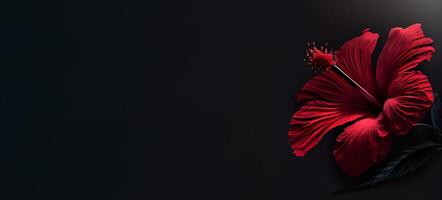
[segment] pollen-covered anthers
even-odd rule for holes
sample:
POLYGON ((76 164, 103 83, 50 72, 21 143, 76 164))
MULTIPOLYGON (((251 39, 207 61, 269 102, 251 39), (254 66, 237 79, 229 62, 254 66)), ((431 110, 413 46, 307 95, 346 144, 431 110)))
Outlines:
POLYGON ((308 47, 306 51, 306 56, 307 58, 305 60, 310 67, 316 72, 320 72, 325 71, 331 68, 335 63, 333 50, 329 50, 325 47, 321 45, 319 49, 315 46, 315 42, 311 42, 313 43, 307 43, 308 47))

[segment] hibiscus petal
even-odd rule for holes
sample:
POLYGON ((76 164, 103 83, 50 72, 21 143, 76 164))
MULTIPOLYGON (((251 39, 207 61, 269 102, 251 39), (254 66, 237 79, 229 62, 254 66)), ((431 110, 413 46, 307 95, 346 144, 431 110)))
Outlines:
POLYGON ((398 27, 391 29, 386 43, 381 52, 377 62, 377 67, 376 78, 384 96, 392 79, 399 73, 407 71, 414 68, 423 61, 429 61, 436 50, 431 46, 433 42, 431 38, 425 37, 420 24, 414 24, 405 29, 398 27))
POLYGON ((362 117, 369 115, 367 112, 363 112, 365 108, 355 104, 346 104, 326 102, 319 100, 312 101, 305 105, 298 111, 293 116, 290 122, 290 126, 288 134, 290 143, 295 155, 298 156, 303 156, 320 141, 323 136, 332 129, 336 127, 355 120, 362 117))
POLYGON ((315 76, 314 78, 307 82, 297 94, 296 99, 300 104, 305 104, 311 101, 318 100, 323 100, 328 102, 347 103, 357 103, 363 105, 367 105, 369 101, 360 93, 359 89, 351 85, 348 81, 343 78, 335 71, 329 70, 315 76))
POLYGON ((405 72, 396 77, 388 89, 388 97, 390 98, 385 101, 383 111, 383 123, 386 129, 392 133, 398 135, 405 134, 410 131, 415 124, 421 120, 429 110, 434 100, 431 85, 426 76, 421 71, 413 71, 411 72, 405 72))
POLYGON ((352 176, 358 176, 365 172, 367 169, 375 163, 382 161, 389 152, 391 144, 391 136, 383 129, 382 129, 378 118, 364 118, 345 128, 344 132, 338 136, 334 152, 334 155, 337 163, 345 174, 352 176))
POLYGON ((366 29, 361 35, 350 40, 346 42, 341 46, 336 55, 336 61, 338 66, 372 95, 377 95, 377 87, 376 82, 373 71, 372 60, 371 56, 376 44, 379 37, 378 33, 373 33, 366 29))

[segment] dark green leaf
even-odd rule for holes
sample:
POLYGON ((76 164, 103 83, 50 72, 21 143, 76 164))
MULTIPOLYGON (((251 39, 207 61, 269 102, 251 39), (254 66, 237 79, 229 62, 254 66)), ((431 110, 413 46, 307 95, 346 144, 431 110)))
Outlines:
POLYGON ((440 132, 442 132, 442 104, 440 98, 441 97, 437 97, 431 109, 431 115, 433 126, 440 132))

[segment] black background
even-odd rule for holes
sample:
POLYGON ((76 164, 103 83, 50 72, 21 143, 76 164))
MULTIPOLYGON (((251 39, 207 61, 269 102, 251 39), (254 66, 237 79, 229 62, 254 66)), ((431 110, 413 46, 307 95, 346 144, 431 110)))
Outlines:
POLYGON ((440 50, 441 32, 441 2, 437 0, 347 1, 262 1, 179 1, 175 2, 127 1, 62 1, 29 3, 14 1, 1 6, 0 127, 1 187, 3 199, 208 199, 236 200, 334 199, 441 199, 441 153, 411 176, 370 189, 348 194, 332 195, 334 181, 329 174, 336 169, 330 157, 334 134, 330 134, 304 158, 294 158, 287 141, 288 121, 295 108, 292 96, 314 73, 302 62, 307 41, 327 42, 335 49, 368 27, 382 35, 378 43, 382 45, 390 27, 422 23, 426 34, 434 39, 437 52, 425 69, 436 91, 441 91, 442 74, 440 50))

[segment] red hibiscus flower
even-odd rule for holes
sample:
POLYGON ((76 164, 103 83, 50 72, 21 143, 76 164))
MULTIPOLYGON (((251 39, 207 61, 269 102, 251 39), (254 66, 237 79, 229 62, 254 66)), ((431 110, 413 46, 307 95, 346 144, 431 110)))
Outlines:
POLYGON ((398 27, 391 29, 387 41, 378 58, 375 72, 371 62, 371 56, 379 36, 367 29, 359 36, 347 42, 335 53, 329 52, 314 48, 309 51, 309 63, 321 69, 328 68, 305 84, 296 96, 296 100, 301 104, 301 108, 292 117, 289 128, 289 140, 295 156, 303 156, 318 143, 325 134, 337 126, 348 125, 341 134, 337 137, 334 152, 335 160, 345 174, 352 176, 360 175, 373 165, 383 160, 388 153, 392 142, 392 137, 406 134, 422 119, 433 103, 432 87, 426 76, 421 72, 416 70, 417 65, 424 61, 429 61, 435 51, 432 45, 432 38, 425 37, 420 24, 414 24, 405 29, 398 27))

